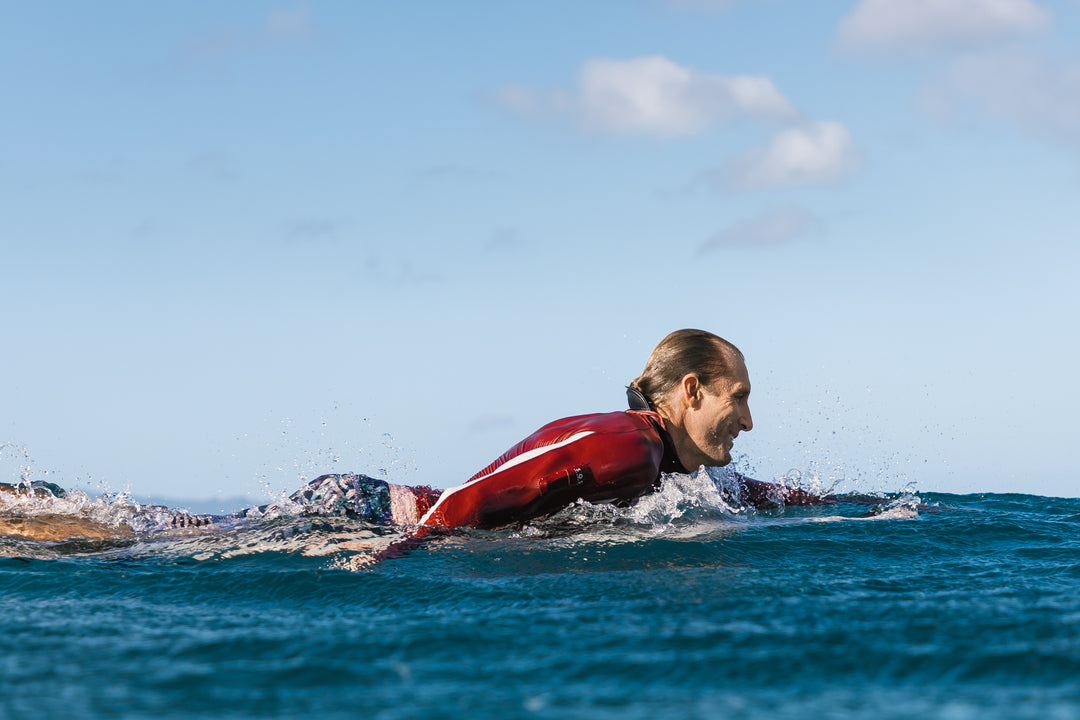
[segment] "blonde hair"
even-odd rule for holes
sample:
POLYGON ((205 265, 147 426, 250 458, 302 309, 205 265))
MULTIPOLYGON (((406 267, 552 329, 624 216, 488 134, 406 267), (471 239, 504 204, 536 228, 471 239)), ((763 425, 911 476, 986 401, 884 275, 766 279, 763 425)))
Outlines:
POLYGON ((630 383, 630 387, 639 391, 654 410, 663 404, 668 394, 689 374, 695 374, 702 385, 708 386, 718 378, 729 375, 732 371, 732 358, 743 360, 742 352, 731 343, 710 332, 693 329, 682 329, 669 334, 653 350, 641 375, 630 383))

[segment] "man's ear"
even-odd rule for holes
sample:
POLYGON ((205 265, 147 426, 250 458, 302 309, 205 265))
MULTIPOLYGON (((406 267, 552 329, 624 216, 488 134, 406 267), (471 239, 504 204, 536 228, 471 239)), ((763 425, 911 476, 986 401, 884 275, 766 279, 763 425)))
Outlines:
POLYGON ((697 376, 693 374, 686 374, 682 380, 680 387, 682 394, 688 408, 698 408, 700 404, 701 394, 701 385, 697 376))

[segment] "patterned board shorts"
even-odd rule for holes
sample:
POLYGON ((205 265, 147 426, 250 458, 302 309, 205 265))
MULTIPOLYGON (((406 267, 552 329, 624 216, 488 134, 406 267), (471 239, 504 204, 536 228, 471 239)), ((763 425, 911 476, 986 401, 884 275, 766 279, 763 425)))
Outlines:
POLYGON ((301 507, 301 515, 325 515, 354 517, 376 523, 388 524, 393 522, 390 484, 385 481, 359 474, 348 473, 323 475, 313 480, 290 496, 289 500, 301 507))

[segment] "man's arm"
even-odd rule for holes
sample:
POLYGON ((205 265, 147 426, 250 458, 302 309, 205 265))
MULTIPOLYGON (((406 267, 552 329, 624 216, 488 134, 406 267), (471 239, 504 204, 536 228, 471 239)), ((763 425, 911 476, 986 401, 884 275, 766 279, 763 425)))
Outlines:
POLYGON ((782 485, 755 480, 736 473, 733 474, 740 486, 740 500, 759 509, 789 505, 804 506, 835 504, 834 500, 827 496, 816 495, 800 488, 790 488, 782 485))

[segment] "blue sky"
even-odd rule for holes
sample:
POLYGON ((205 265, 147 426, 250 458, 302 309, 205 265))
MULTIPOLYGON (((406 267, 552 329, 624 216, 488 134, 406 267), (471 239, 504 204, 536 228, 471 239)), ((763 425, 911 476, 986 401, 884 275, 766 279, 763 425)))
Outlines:
POLYGON ((756 428, 735 446, 742 468, 768 480, 796 469, 862 489, 1016 492, 1076 496, 1077 318, 1080 312, 1080 2, 1021 0, 627 0, 585 3, 417 2, 7 3, 0 32, 0 138, 0 301, 5 312, 0 392, 0 480, 29 471, 67 486, 189 498, 278 493, 322 472, 356 470, 404 483, 457 484, 541 424, 564 415, 623 408, 623 391, 660 337, 679 327, 709 328, 741 346, 749 361, 756 428))

